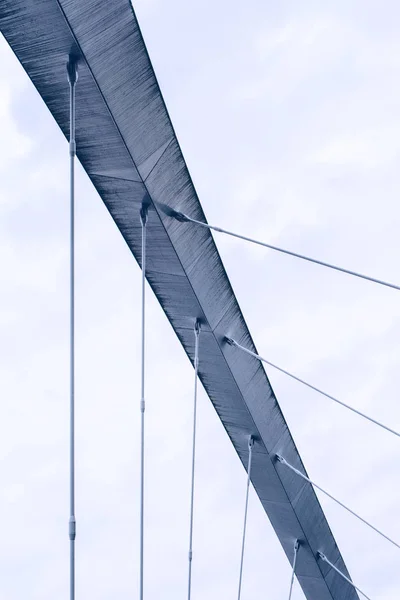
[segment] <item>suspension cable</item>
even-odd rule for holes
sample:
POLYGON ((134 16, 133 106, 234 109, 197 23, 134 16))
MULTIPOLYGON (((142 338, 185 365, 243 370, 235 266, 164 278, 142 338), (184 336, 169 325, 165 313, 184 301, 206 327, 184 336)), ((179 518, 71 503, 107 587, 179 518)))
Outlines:
POLYGON ((198 377, 199 355, 200 322, 196 320, 194 331, 195 337, 194 377, 194 391, 193 414, 192 448, 191 486, 190 509, 189 543, 188 560, 188 600, 190 600, 191 596, 192 570, 193 546, 193 531, 194 509, 195 468, 196 448, 197 405, 197 391, 198 377))
POLYGON ((287 467, 303 479, 319 490, 339 505, 366 525, 377 533, 395 546, 400 549, 400 545, 381 531, 364 519, 359 515, 326 491, 289 463, 280 455, 276 453, 276 457, 279 462, 287 467))
POLYGON ((284 254, 288 255, 325 267, 350 275, 378 284, 398 290, 400 290, 400 286, 347 269, 316 259, 279 247, 242 235, 209 224, 192 218, 185 214, 175 210, 163 203, 157 202, 156 205, 167 215, 181 222, 189 222, 205 228, 237 238, 284 254))
POLYGON ((250 434, 248 442, 248 461, 247 476, 246 495, 245 504, 244 519, 242 541, 241 553, 240 568, 238 590, 238 600, 240 600, 241 595, 241 591, 244 559, 245 543, 247 524, 248 505, 249 497, 249 492, 251 477, 252 456, 254 443, 254 438, 250 434))
POLYGON ((70 139, 69 143, 70 165, 70 506, 69 529, 70 551, 70 600, 75 600, 75 549, 76 529, 75 506, 75 180, 74 161, 76 153, 75 128, 75 87, 78 77, 78 72, 76 60, 71 55, 67 64, 67 69, 70 92, 70 139))
POLYGON ((226 337, 225 341, 229 344, 243 351, 253 357, 267 364, 282 373, 288 376, 298 382, 326 397, 356 414, 400 438, 400 433, 360 411, 343 402, 300 378, 295 375, 271 362, 252 351, 246 348, 231 338, 226 337))
POLYGON ((294 557, 292 566, 291 583, 290 581, 289 599, 287 600, 291 600, 294 582, 296 565, 297 559, 297 555, 299 550, 300 544, 299 540, 296 540, 294 546, 294 557))
POLYGON ((148 212, 147 211, 147 206, 143 205, 140 211, 140 217, 142 229, 142 278, 141 307, 141 398, 140 402, 141 422, 141 439, 140 462, 140 562, 140 592, 139 599, 143 600, 144 578, 144 485, 145 467, 144 460, 145 438, 145 293, 146 271, 146 229, 148 212))
POLYGON ((350 579, 331 562, 327 559, 327 558, 322 552, 318 552, 318 557, 325 562, 332 568, 345 580, 355 589, 364 596, 367 600, 371 600, 368 596, 357 587, 350 579))

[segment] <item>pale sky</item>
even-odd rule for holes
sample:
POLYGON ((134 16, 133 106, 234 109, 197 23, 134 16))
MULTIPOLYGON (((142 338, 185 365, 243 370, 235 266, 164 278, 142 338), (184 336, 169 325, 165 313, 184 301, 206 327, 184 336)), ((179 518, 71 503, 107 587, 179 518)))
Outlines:
MULTIPOLYGON (((396 1, 332 1, 234 2, 137 0, 134 4, 155 71, 205 213, 211 223, 399 284, 400 218, 400 9, 396 1)), ((0 600, 51 600, 68 598, 69 545, 68 536, 69 326, 68 305, 68 146, 54 120, 4 40, 0 38, 0 395, 0 513, 3 517, 0 550, 0 600)), ((130 600, 138 594, 140 331, 140 269, 85 173, 79 166, 77 180, 76 340, 77 514, 77 598, 130 600)), ((263 356, 398 430, 400 426, 400 293, 215 234, 217 245, 257 347, 263 356)), ((193 370, 154 296, 149 290, 147 308, 147 378, 146 599, 175 600, 186 596, 193 370)), ((396 540, 400 541, 399 439, 267 368, 274 390, 311 478, 396 540)), ((246 474, 204 390, 200 387, 192 600, 234 598, 237 591, 246 474)), ((399 600, 399 551, 322 495, 318 495, 354 582, 374 600, 399 600)), ((287 598, 291 568, 253 490, 250 499, 242 600, 287 598)), ((305 598, 296 582, 293 600, 305 598)))

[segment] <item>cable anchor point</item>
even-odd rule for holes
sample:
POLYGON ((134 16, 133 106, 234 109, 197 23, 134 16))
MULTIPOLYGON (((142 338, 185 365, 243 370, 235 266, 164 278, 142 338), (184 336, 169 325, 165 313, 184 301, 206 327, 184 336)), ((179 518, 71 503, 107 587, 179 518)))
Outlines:
POLYGON ((68 80, 71 86, 75 85, 78 79, 78 65, 76 57, 70 55, 66 66, 68 75, 68 80))
POLYGON ((142 206, 140 210, 140 218, 142 226, 145 227, 147 223, 148 215, 148 205, 146 204, 142 204, 142 206))
POLYGON ((190 222, 191 220, 188 216, 183 213, 179 211, 174 211, 173 217, 178 221, 181 222, 190 222))

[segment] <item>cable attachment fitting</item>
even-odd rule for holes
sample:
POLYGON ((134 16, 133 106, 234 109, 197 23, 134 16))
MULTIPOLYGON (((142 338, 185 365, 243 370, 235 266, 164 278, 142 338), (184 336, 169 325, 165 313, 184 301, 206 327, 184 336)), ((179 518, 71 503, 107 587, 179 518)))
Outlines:
POLYGON ((74 56, 70 55, 68 60, 67 65, 68 80, 71 86, 75 85, 78 79, 78 66, 76 58, 74 56))
POLYGON ((248 445, 249 451, 253 448, 254 444, 254 436, 252 435, 250 435, 248 439, 248 445))
POLYGON ((190 218, 186 215, 183 213, 179 211, 173 211, 173 216, 177 221, 182 222, 190 222, 190 218))
POLYGON ((317 558, 319 558, 324 561, 326 562, 327 560, 326 556, 321 552, 319 550, 317 553, 317 558))
POLYGON ((275 455, 277 460, 281 463, 282 463, 282 464, 286 462, 284 458, 281 455, 277 454, 275 455))
POLYGON ((147 222, 148 216, 148 206, 144 204, 142 204, 142 206, 140 210, 140 218, 142 226, 145 227, 147 222))
POLYGON ((224 340, 228 345, 232 346, 236 346, 238 344, 233 339, 226 336, 225 335, 224 340))
POLYGON ((294 545, 294 551, 297 553, 300 547, 300 542, 297 538, 294 545))
POLYGON ((74 516, 71 516, 69 520, 69 538, 71 541, 75 540, 76 536, 76 521, 74 516))
POLYGON ((199 351, 198 353, 199 342, 200 330, 201 328, 199 319, 196 319, 194 328, 195 338, 195 349, 194 366, 197 371, 199 364, 199 355, 198 357, 199 351))

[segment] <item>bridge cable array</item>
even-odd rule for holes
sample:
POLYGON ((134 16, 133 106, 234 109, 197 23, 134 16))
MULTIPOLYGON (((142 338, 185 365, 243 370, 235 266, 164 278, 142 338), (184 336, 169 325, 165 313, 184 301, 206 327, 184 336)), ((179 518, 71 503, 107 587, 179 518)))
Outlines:
POLYGON ((248 505, 249 497, 249 492, 251 477, 252 458, 254 442, 254 438, 250 434, 248 442, 248 455, 247 476, 246 495, 245 502, 244 521, 243 525, 242 544, 241 549, 240 568, 239 572, 238 595, 238 600, 240 600, 241 596, 242 581, 245 547, 245 543, 247 524, 248 505))
POLYGON ((229 344, 241 350, 251 356, 267 364, 282 373, 313 390, 335 402, 367 420, 393 434, 398 437, 400 437, 400 433, 360 411, 343 402, 309 383, 286 370, 282 368, 243 346, 233 339, 225 336, 225 341, 229 344))
POLYGON ((193 547, 193 531, 194 509, 195 470, 196 446, 197 414, 197 389, 198 379, 199 357, 200 324, 198 320, 196 320, 194 329, 195 337, 194 375, 194 390, 193 413, 192 447, 191 485, 190 508, 189 544, 188 559, 188 600, 192 599, 191 598, 192 569, 193 547))
MULTIPOLYGON (((400 286, 322 261, 266 243, 199 221, 179 212, 160 202, 153 203, 168 216, 173 218, 180 222, 187 222, 252 243, 316 264, 384 286, 400 291, 400 286)), ((317 392, 400 438, 400 433, 383 424, 312 385, 248 349, 229 337, 224 337, 227 343, 238 348, 257 359, 265 363, 311 389, 317 392)), ((312 481, 291 465, 280 455, 276 455, 277 459, 313 486, 318 489, 388 541, 400 549, 400 545, 386 535, 349 508, 312 481)), ((249 456, 244 525, 243 531, 238 593, 238 600, 240 600, 243 569, 246 528, 248 505, 248 497, 251 473, 251 465, 252 449, 249 442, 249 456)), ((356 590, 366 598, 370 600, 353 582, 332 563, 327 558, 323 553, 318 552, 318 557, 329 565, 356 590)), ((291 600, 297 559, 300 544, 297 539, 294 546, 294 555, 289 594, 289 600, 291 600)))
POLYGON ((276 251, 288 255, 325 267, 359 278, 384 286, 394 289, 400 290, 400 286, 395 284, 366 275, 341 267, 310 257, 279 247, 215 226, 209 224, 192 218, 181 212, 175 210, 163 203, 157 202, 153 200, 154 204, 163 212, 168 216, 182 222, 187 222, 221 233, 276 251))
MULTIPOLYGON (((75 549, 76 529, 75 506, 75 309, 75 182, 74 161, 76 154, 75 127, 75 87, 78 77, 77 63, 71 56, 67 65, 70 94, 70 273, 70 509, 69 528, 70 550, 70 600, 75 600, 75 549)), ((142 277, 141 300, 141 386, 140 409, 141 414, 140 455, 140 557, 139 562, 140 578, 140 600, 144 598, 144 491, 145 469, 145 296, 146 274, 146 228, 148 216, 147 206, 143 204, 140 213, 142 232, 142 277)), ((381 285, 400 290, 400 286, 321 261, 196 220, 161 203, 155 203, 163 212, 181 222, 187 222, 238 238, 264 247, 381 285)), ((197 394, 199 355, 200 322, 196 319, 194 331, 195 335, 193 425, 190 512, 188 567, 188 600, 191 600, 195 472, 197 409, 197 394)), ((350 410, 400 438, 400 433, 375 420, 274 364, 229 338, 224 338, 227 342, 350 410)), ((250 434, 248 444, 248 457, 245 505, 238 589, 238 600, 241 596, 250 484, 254 438, 250 434)), ((297 469, 287 462, 285 458, 277 454, 276 459, 310 484, 318 489, 391 543, 400 549, 398 544, 312 481, 297 469)), ((368 600, 367 596, 320 551, 316 556, 326 563, 368 600)), ((295 540, 289 594, 291 600, 300 542, 295 540)))
POLYGON ((355 512, 314 482, 288 462, 287 462, 285 458, 278 454, 276 454, 276 458, 280 463, 284 465, 300 477, 322 492, 327 496, 362 522, 377 533, 395 546, 400 549, 400 545, 355 512))

